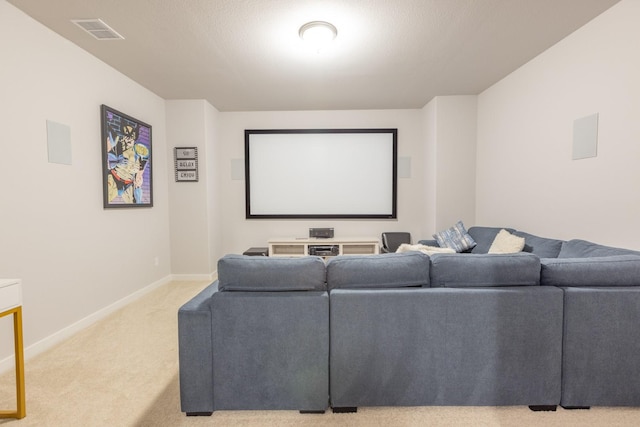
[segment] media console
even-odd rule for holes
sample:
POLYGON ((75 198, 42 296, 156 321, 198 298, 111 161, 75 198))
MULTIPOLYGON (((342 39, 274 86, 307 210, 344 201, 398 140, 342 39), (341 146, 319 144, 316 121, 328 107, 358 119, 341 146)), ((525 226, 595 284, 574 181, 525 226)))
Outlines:
POLYGON ((305 238, 276 238, 268 240, 269 248, 269 256, 293 257, 314 255, 324 257, 328 257, 342 255, 371 255, 379 253, 379 240, 375 238, 305 238))

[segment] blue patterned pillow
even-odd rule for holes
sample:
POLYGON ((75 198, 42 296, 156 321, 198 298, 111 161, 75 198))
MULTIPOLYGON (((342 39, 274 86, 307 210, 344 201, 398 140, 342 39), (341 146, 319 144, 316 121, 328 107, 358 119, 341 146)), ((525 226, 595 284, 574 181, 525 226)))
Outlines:
POLYGON ((457 252, 463 252, 471 249, 477 244, 469 234, 463 225, 462 221, 458 221, 454 226, 446 230, 437 233, 433 235, 440 247, 447 247, 453 249, 457 252))

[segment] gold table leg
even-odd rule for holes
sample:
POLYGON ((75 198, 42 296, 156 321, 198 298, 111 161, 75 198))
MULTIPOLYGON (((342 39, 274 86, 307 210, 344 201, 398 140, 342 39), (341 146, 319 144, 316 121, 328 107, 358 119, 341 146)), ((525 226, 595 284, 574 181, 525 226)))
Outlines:
POLYGON ((9 314, 13 313, 14 333, 15 357, 16 389, 17 405, 16 411, 0 411, 0 418, 16 418, 20 419, 26 417, 24 363, 23 341, 22 318, 22 307, 19 306, 6 312, 0 313, 0 317, 9 314))

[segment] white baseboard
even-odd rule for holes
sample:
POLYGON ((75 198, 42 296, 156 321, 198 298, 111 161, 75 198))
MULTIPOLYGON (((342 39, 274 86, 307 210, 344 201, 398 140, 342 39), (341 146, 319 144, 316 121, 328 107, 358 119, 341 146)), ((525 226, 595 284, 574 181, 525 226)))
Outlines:
MULTIPOLYGON (((49 349, 96 322, 154 290, 174 280, 172 276, 170 275, 155 282, 104 308, 99 310, 80 320, 25 348, 23 357, 27 360, 49 349)), ((12 355, 4 359, 0 360, 0 374, 14 368, 15 364, 15 356, 12 355)))

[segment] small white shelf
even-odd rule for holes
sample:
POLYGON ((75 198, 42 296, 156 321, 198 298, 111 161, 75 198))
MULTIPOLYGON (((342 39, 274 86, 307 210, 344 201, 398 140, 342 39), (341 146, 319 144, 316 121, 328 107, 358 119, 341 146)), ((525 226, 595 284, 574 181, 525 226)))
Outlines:
POLYGON ((0 279, 0 312, 4 312, 14 308, 22 305, 22 296, 21 281, 17 279, 0 279))
POLYGON ((15 418, 20 419, 26 417, 25 390, 24 359, 23 332, 22 325, 22 285, 20 279, 0 279, 0 317, 11 315, 13 317, 14 335, 15 369, 16 401, 16 410, 0 410, 0 419, 7 418, 15 418))

